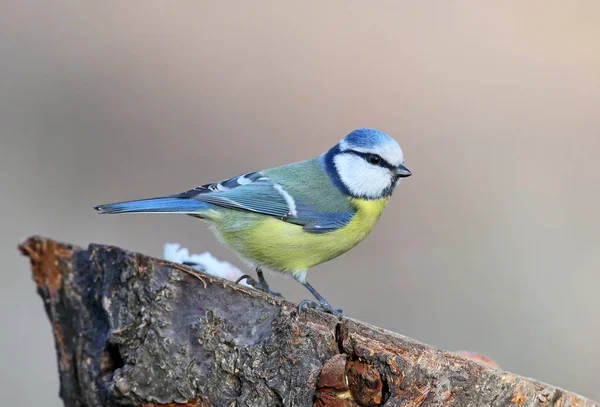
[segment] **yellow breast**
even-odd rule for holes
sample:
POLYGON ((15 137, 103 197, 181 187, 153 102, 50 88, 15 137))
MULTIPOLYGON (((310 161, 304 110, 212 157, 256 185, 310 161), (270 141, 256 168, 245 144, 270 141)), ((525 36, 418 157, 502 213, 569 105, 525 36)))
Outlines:
POLYGON ((216 232, 224 242, 230 246, 243 257, 258 266, 263 266, 281 272, 297 272, 306 270, 314 266, 332 259, 344 253, 355 246, 369 234, 381 215, 389 200, 385 198, 376 200, 350 199, 357 210, 356 214, 345 227, 329 233, 317 234, 305 232, 301 226, 285 222, 275 218, 249 213, 241 215, 237 210, 229 220, 227 215, 217 224, 216 232))

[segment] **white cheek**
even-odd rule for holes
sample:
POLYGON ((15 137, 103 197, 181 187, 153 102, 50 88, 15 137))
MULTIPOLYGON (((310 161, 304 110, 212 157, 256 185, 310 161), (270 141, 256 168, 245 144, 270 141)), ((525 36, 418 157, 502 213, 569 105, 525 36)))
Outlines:
POLYGON ((364 159, 355 155, 347 154, 339 154, 334 159, 334 163, 341 180, 351 193, 352 195, 363 196, 370 198, 381 198, 382 192, 392 184, 392 174, 388 169, 367 163, 364 159))

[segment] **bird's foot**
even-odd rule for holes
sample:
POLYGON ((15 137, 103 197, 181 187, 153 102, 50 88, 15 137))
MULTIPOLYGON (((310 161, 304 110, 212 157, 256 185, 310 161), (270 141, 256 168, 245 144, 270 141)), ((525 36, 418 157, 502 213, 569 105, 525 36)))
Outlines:
POLYGON ((303 309, 307 307, 329 313, 339 317, 344 316, 342 309, 337 308, 333 308, 329 303, 318 302, 311 300, 304 300, 299 303, 298 308, 298 313, 301 314, 303 309))
POLYGON ((282 293, 271 290, 268 284, 264 278, 265 277, 261 278, 262 274, 259 274, 258 281, 250 275, 244 274, 236 280, 236 284, 244 280, 251 286, 256 289, 271 295, 283 298, 282 293))

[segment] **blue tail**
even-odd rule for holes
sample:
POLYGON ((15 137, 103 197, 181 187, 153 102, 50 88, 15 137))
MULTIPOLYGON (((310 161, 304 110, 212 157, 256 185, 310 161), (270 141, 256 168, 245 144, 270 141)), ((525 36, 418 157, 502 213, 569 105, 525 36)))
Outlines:
POLYGON ((196 213, 207 209, 213 205, 193 199, 188 198, 166 197, 155 198, 131 201, 121 202, 96 206, 95 209, 102 213, 108 214, 127 213, 196 213))

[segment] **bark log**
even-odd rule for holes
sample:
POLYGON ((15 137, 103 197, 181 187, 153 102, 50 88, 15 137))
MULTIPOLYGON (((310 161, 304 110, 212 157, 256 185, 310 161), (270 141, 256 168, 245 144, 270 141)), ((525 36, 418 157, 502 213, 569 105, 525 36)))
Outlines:
POLYGON ((60 375, 60 394, 66 406, 376 406, 599 406, 593 402, 576 395, 413 340, 349 318, 340 318, 312 310, 298 314, 296 305, 252 289, 201 273, 194 269, 109 246, 91 245, 86 249, 33 236, 19 247, 31 260, 33 275, 53 328, 60 375))

